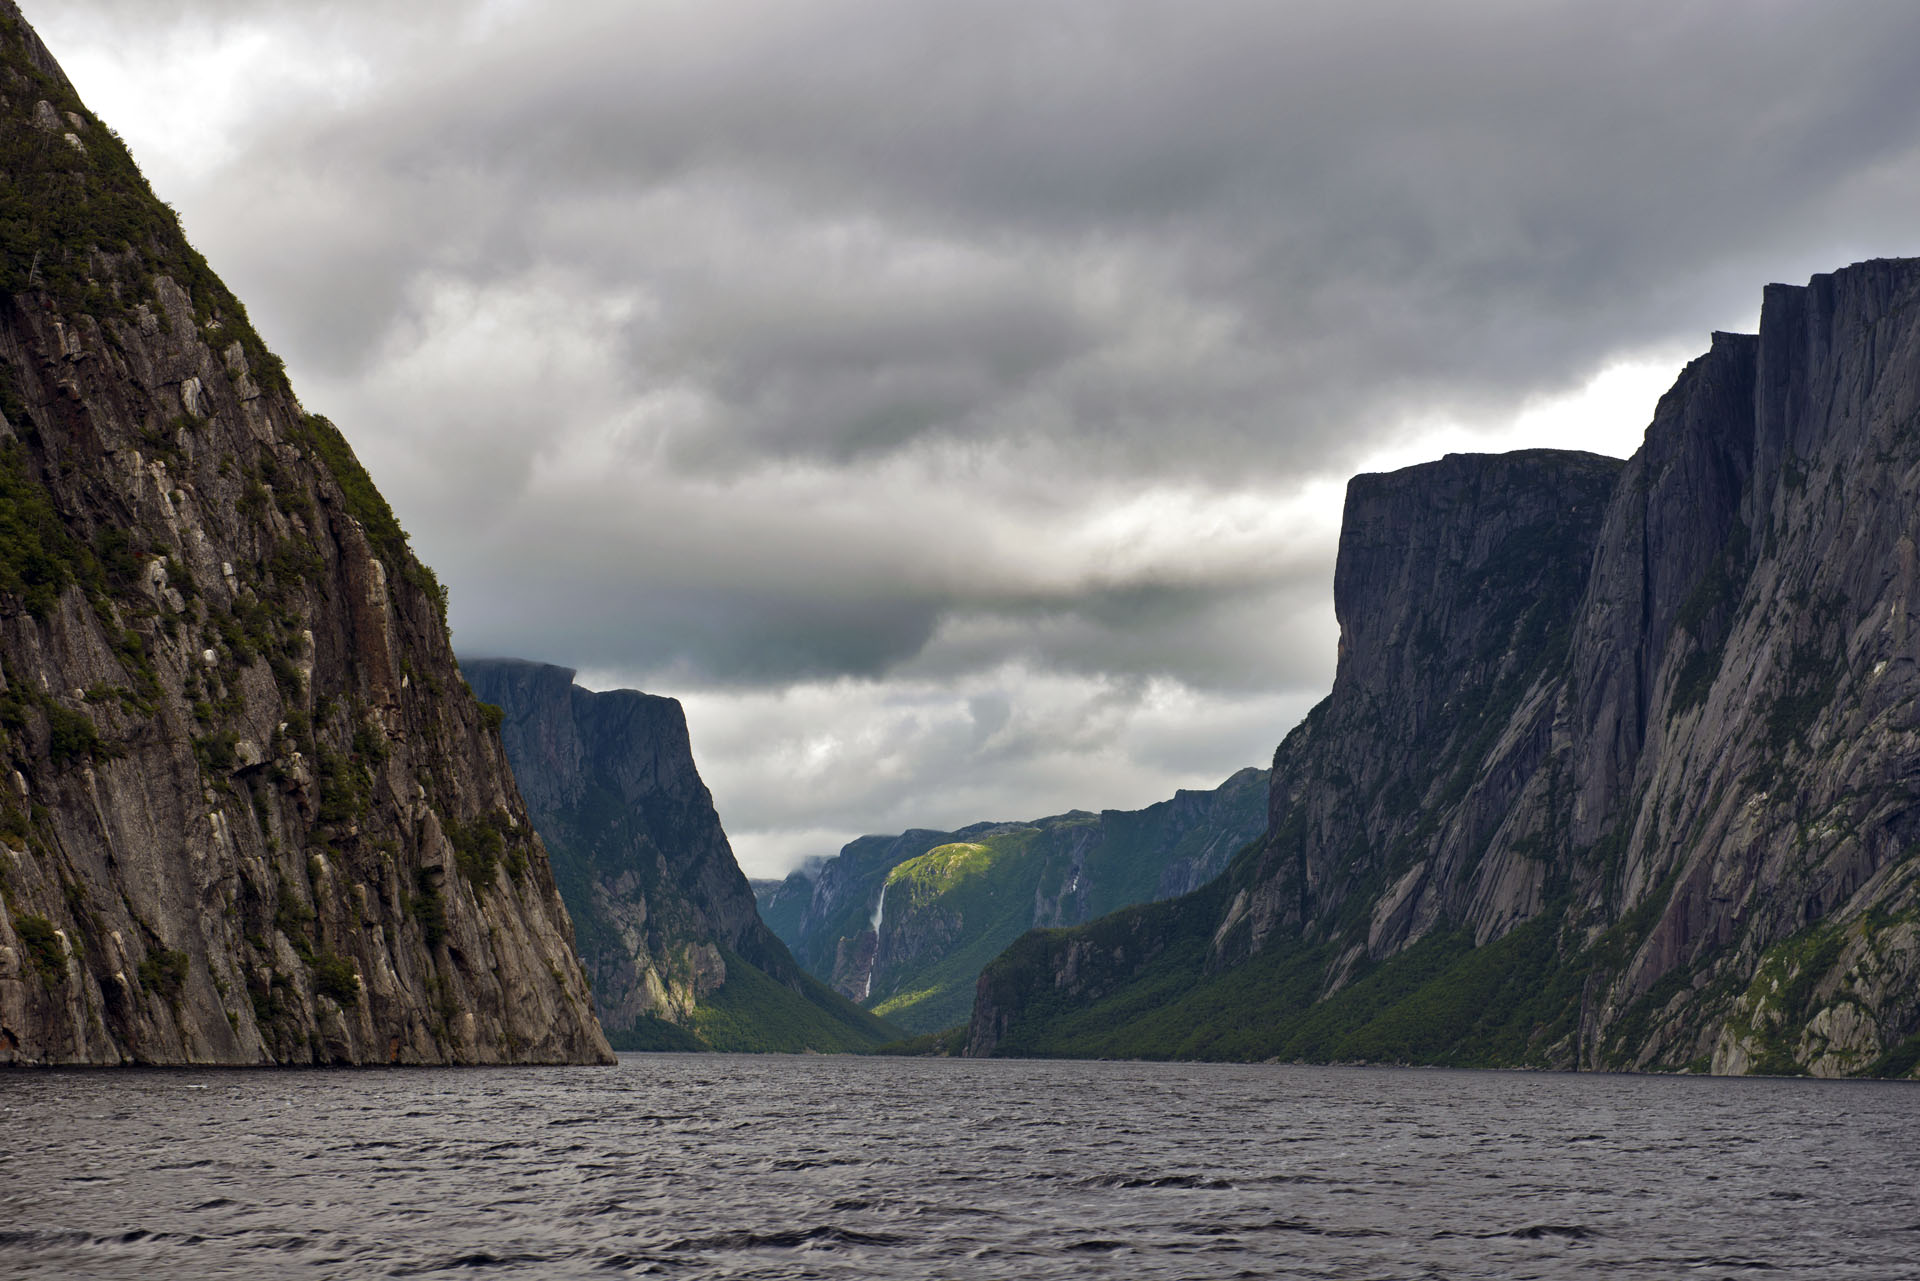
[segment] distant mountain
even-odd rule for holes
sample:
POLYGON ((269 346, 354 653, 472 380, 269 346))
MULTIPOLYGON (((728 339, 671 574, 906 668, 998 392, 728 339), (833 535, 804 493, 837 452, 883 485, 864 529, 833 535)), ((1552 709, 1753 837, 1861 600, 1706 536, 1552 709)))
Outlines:
POLYGON ((677 701, 625 689, 595 694, 574 684, 571 669, 517 660, 467 659, 460 668, 479 699, 500 709, 500 736, 574 922, 578 949, 592 976, 594 1005, 613 1045, 620 1049, 843 1050, 866 1048, 898 1036, 898 1030, 856 1007, 801 970, 780 940, 764 926, 694 762, 683 712, 677 701))
POLYGON ((1626 463, 1555 451, 1456 457, 1350 483, 1335 580, 1341 651, 1333 691, 1278 748, 1265 838, 1197 893, 1018 942, 983 975, 968 1034, 968 1053, 1361 1060, 1720 1072, 1911 1075, 1920 1061, 1920 390, 1920 261, 1880 261, 1766 291, 1758 336, 1719 334, 1661 401, 1641 449, 1626 463))
POLYGON ((1249 767, 1211 791, 1187 791, 1139 811, 1072 812, 1026 823, 980 823, 955 831, 916 830, 892 837, 868 836, 852 841, 832 860, 795 872, 785 881, 756 883, 762 916, 808 968, 846 996, 916 1033, 938 1030, 966 1020, 980 969, 1026 929, 1076 924, 1124 905, 1182 893, 1207 880, 1265 827, 1266 772, 1249 767))
POLYGON ((0 1064, 551 1063, 607 1061, 561 901, 494 732, 459 679, 448 642, 445 595, 338 429, 301 408, 280 365, 109 128, 91 115, 11 0, 0 1, 0 847, 0 1064))

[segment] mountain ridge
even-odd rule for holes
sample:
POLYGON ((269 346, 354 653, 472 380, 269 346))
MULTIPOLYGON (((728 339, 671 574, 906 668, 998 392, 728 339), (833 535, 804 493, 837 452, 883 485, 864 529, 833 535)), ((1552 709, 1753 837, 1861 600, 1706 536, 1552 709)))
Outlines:
POLYGON ((1519 557, 1486 580, 1485 520, 1462 516, 1460 484, 1499 497, 1518 456, 1457 457, 1351 483, 1335 585, 1342 641, 1333 692, 1277 750, 1266 839, 1199 894, 1069 932, 1027 936, 981 977, 968 1052, 1327 1057, 1588 1068, 1908 1074, 1916 1062, 1916 780, 1920 780, 1920 677, 1912 620, 1920 601, 1910 513, 1920 489, 1920 262, 1882 259, 1765 292, 1758 335, 1718 334, 1661 400, 1642 445, 1607 488, 1598 519, 1562 528, 1542 509, 1533 566, 1519 557))
POLYGON ((525 660, 466 658, 460 668, 478 697, 501 710, 500 736, 577 928, 580 954, 593 973, 593 1001, 612 1042, 622 1048, 844 1050, 872 1048, 897 1032, 810 979, 763 921, 694 761, 683 709, 676 700, 633 690, 589 691, 575 683, 573 669, 525 660))
POLYGON ((810 971, 856 1002, 863 1002, 917 1034, 941 1030, 963 1021, 980 968, 1028 927, 1078 923, 1130 902, 1184 892, 1205 880, 1260 831, 1264 809, 1264 771, 1249 766, 1211 790, 1182 789, 1173 797, 1138 810, 1071 811, 1025 822, 980 822, 952 831, 913 829, 899 835, 859 837, 837 854, 755 892, 766 918, 810 971))
POLYGON ((336 427, 299 406, 281 368, 112 132, 91 115, 11 0, 0 0, 0 504, 0 1063, 549 1063, 610 1061, 571 942, 571 926, 497 740, 454 668, 441 589, 336 427))

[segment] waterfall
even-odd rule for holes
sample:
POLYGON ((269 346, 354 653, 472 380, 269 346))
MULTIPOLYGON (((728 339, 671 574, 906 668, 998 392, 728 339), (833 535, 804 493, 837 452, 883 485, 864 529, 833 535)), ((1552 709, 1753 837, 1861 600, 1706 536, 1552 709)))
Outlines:
POLYGON ((884 916, 884 907, 887 884, 883 881, 882 889, 870 920, 870 927, 875 936, 872 958, 869 962, 862 994, 860 1001, 870 999, 874 969, 877 969, 880 940, 879 932, 884 916))

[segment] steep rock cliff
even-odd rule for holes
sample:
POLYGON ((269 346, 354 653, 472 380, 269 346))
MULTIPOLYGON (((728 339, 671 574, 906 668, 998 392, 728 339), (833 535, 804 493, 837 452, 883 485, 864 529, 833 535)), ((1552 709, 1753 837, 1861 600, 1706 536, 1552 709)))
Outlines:
POLYGON ((1265 843, 1192 897, 1073 933, 1025 938, 982 977, 969 1036, 972 1053, 1168 1053, 1781 1072, 1907 1074, 1920 1058, 1920 1001, 1914 996, 1920 713, 1914 513, 1920 481, 1920 263, 1867 262, 1799 287, 1768 287, 1758 336, 1719 335, 1662 400, 1642 447, 1608 485, 1609 464, 1566 454, 1451 459, 1351 485, 1335 588, 1343 644, 1333 692, 1278 749, 1265 843))
POLYGON ((238 304, 185 241, 171 212, 153 197, 117 138, 90 115, 12 3, 0 3, 0 689, 0 1063, 578 1062, 609 1059, 572 946, 569 921, 501 751, 452 663, 440 590, 337 430, 302 410, 238 304))
POLYGON ((678 701, 629 690, 594 692, 577 686, 570 669, 518 660, 467 659, 461 668, 478 697, 501 710, 501 739, 578 931, 578 951, 593 975, 593 1001, 610 1038, 621 1048, 706 1048, 748 1050, 838 1050, 868 1047, 892 1038, 897 1032, 808 977, 762 921, 695 763, 683 711, 678 701))
POLYGON ((1027 823, 981 823, 953 832, 914 830, 894 837, 866 836, 848 844, 835 859, 795 873, 760 895, 764 915, 808 967, 846 995, 916 1033, 943 1029, 966 1019, 979 971, 1027 928, 1072 925, 1132 903, 1181 894, 1206 881, 1264 829, 1266 772, 1249 767, 1212 790, 1181 790, 1175 797, 1137 811, 1070 812, 1027 823))

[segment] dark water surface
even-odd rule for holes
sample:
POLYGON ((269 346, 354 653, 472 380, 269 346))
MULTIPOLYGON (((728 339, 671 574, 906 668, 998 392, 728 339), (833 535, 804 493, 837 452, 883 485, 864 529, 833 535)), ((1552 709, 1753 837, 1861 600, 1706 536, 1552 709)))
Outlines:
POLYGON ((222 1071, 0 1073, 0 1277, 703 1277, 1912 1278, 1920 1275, 1920 1089, 1909 1085, 1240 1066, 634 1055, 608 1069, 288 1072, 222 1071))

